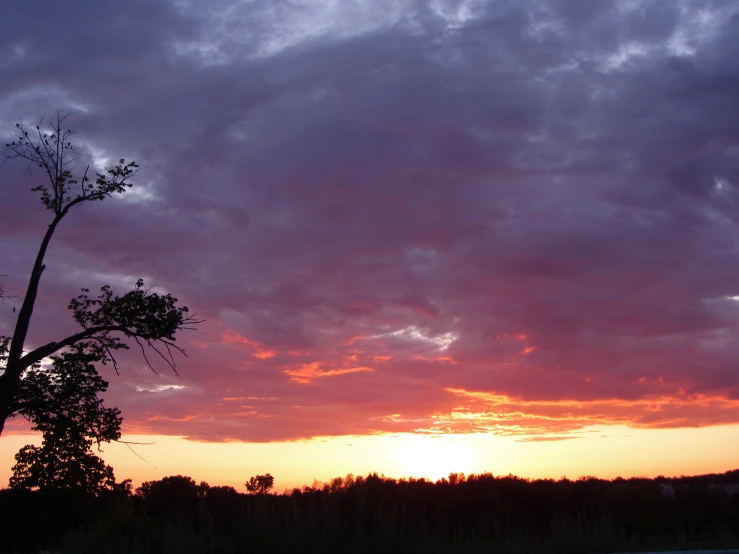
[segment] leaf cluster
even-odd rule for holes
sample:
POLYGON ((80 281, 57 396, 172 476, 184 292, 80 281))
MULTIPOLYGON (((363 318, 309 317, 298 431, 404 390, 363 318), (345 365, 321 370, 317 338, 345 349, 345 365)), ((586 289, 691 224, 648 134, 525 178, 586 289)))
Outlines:
POLYGON ((85 329, 109 326, 125 326, 130 333, 144 339, 163 339, 174 340, 174 334, 187 317, 188 307, 176 307, 177 299, 168 294, 160 295, 144 289, 144 281, 140 278, 136 283, 135 288, 122 296, 116 296, 108 285, 102 287, 100 295, 96 298, 88 297, 89 289, 82 289, 84 293, 70 301, 69 308, 73 312, 74 320, 85 329))
POLYGON ((49 492, 64 490, 79 490, 92 495, 97 495, 104 491, 116 490, 124 491, 130 488, 130 479, 117 484, 114 474, 114 470, 75 437, 65 434, 60 436, 55 435, 45 436, 42 446, 26 445, 15 455, 16 464, 12 468, 13 474, 9 481, 9 487, 15 489, 36 489, 49 492))
POLYGON ((38 364, 26 370, 20 382, 12 413, 18 413, 33 423, 32 429, 47 435, 73 437, 89 445, 94 441, 98 443, 119 440, 122 420, 118 408, 106 408, 99 395, 107 390, 108 384, 97 372, 94 363, 101 361, 101 355, 94 351, 88 351, 84 345, 78 345, 71 350, 53 358, 51 368, 44 368, 38 364))
POLYGON ((16 463, 9 484, 11 488, 36 489, 47 491, 68 490, 80 490, 95 496, 104 490, 124 490, 131 486, 128 482, 117 483, 112 468, 91 451, 92 444, 119 440, 122 420, 118 408, 106 408, 98 395, 106 391, 109 384, 97 373, 94 363, 102 360, 99 352, 87 350, 83 343, 68 351, 51 358, 52 364, 47 369, 37 364, 25 371, 11 410, 32 422, 34 429, 42 432, 42 446, 26 445, 15 456, 16 463))
POLYGON ((88 289, 82 289, 82 294, 71 300, 69 306, 75 320, 86 332, 91 332, 88 340, 98 345, 98 353, 104 351, 106 355, 101 357, 102 364, 112 360, 117 370, 117 363, 111 351, 129 348, 120 338, 111 333, 118 332, 126 337, 133 338, 141 348, 147 363, 151 367, 144 348, 144 344, 154 350, 176 372, 176 366, 172 353, 173 349, 185 354, 183 350, 174 344, 176 331, 191 328, 200 321, 189 315, 189 309, 185 306, 177 306, 178 299, 169 294, 160 295, 144 288, 144 281, 140 278, 136 283, 135 288, 121 296, 114 295, 109 285, 103 286, 98 297, 91 297, 88 289))
POLYGON ((4 367, 6 363, 12 337, 0 336, 0 367, 4 367))
POLYGON ((245 484, 247 491, 251 494, 256 494, 260 495, 267 494, 274 488, 274 478, 270 473, 263 475, 252 476, 245 484))

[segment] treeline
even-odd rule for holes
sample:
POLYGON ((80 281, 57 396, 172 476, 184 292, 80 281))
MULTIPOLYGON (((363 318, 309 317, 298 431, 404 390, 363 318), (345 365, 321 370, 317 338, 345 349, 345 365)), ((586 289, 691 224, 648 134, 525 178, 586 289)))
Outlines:
POLYGON ((728 486, 739 483, 739 470, 723 474, 675 478, 604 480, 588 477, 575 480, 530 480, 507 476, 453 474, 436 482, 420 479, 394 479, 374 474, 333 479, 328 483, 295 489, 279 494, 267 494, 272 480, 251 478, 251 494, 242 494, 231 487, 213 487, 179 475, 142 484, 137 490, 104 491, 95 496, 67 492, 43 493, 20 490, 0 490, 0 552, 38 552, 42 547, 58 553, 139 553, 380 552, 499 552, 584 553, 689 548, 739 548, 739 496, 728 486))

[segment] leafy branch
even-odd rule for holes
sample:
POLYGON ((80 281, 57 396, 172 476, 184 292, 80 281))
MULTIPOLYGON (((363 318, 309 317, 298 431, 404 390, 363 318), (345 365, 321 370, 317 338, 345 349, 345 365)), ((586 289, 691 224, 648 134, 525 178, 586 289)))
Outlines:
POLYGON ((16 123, 17 136, 15 140, 5 145, 5 159, 19 159, 28 162, 28 172, 36 167, 46 173, 47 181, 33 188, 32 191, 40 193, 42 204, 58 217, 63 217, 72 206, 87 201, 99 201, 116 194, 120 194, 133 185, 128 180, 137 173, 138 165, 134 162, 126 163, 125 159, 120 159, 117 165, 110 169, 105 174, 97 173, 94 181, 88 176, 89 164, 80 179, 74 178, 72 171, 79 157, 77 147, 73 145, 70 138, 77 133, 63 127, 63 123, 72 113, 59 110, 56 120, 46 121, 42 120, 33 128, 29 129, 22 123, 16 123))

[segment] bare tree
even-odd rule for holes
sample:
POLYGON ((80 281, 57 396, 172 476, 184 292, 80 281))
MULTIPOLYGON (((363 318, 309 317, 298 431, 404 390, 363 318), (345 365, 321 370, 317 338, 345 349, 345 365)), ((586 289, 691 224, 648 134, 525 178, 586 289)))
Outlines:
POLYGON ((174 334, 179 330, 191 328, 200 321, 189 315, 187 307, 178 307, 172 295, 158 295, 143 288, 143 281, 137 282, 135 289, 117 297, 106 285, 97 298, 89 298, 87 289, 69 304, 76 321, 83 329, 57 342, 51 342, 26 352, 25 345, 36 302, 41 277, 46 267, 44 259, 51 240, 57 227, 74 206, 101 200, 123 193, 132 186, 130 180, 136 173, 138 164, 121 159, 105 173, 89 177, 89 164, 77 177, 73 173, 80 154, 71 139, 75 133, 64 127, 70 112, 57 112, 56 117, 29 128, 22 123, 16 124, 17 139, 5 145, 5 158, 26 161, 29 171, 36 169, 43 173, 43 182, 31 190, 39 193, 42 203, 53 215, 38 250, 12 337, 0 337, 0 369, 4 364, 4 372, 0 377, 0 435, 11 412, 23 372, 45 358, 64 348, 81 345, 98 353, 118 368, 112 351, 129 348, 120 338, 132 338, 146 355, 145 345, 158 354, 176 371, 172 349, 185 352, 174 344, 174 334))

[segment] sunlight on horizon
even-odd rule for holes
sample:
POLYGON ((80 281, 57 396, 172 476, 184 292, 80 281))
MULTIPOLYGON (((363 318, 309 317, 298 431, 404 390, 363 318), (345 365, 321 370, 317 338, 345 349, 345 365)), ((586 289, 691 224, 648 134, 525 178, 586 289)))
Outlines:
POLYGON ((474 473, 478 464, 478 451, 475 447, 475 436, 455 435, 447 436, 405 435, 398 438, 396 443, 391 446, 397 457, 397 463, 402 476, 424 477, 436 480, 447 476, 451 473, 474 473))
MULTIPOLYGON (((127 435, 123 440, 156 444, 133 446, 140 459, 123 443, 103 445, 102 457, 114 467, 117 479, 133 478, 134 487, 145 481, 181 474, 216 485, 230 485, 244 493, 244 482, 253 475, 269 473, 275 476, 276 491, 309 485, 316 480, 323 482, 349 474, 364 475, 374 472, 391 477, 424 477, 435 480, 453 473, 482 473, 488 471, 496 475, 514 474, 521 477, 558 479, 563 476, 573 479, 587 475, 605 478, 640 476, 651 477, 719 473, 739 468, 739 446, 735 439, 739 431, 739 425, 683 429, 635 429, 624 426, 593 427, 573 439, 551 441, 551 437, 526 438, 485 434, 444 435, 395 434, 322 438, 293 442, 258 443, 204 443, 173 436, 127 435)), ((25 443, 40 443, 40 435, 8 434, 0 437, 0 487, 7 487, 15 454, 25 443)))

